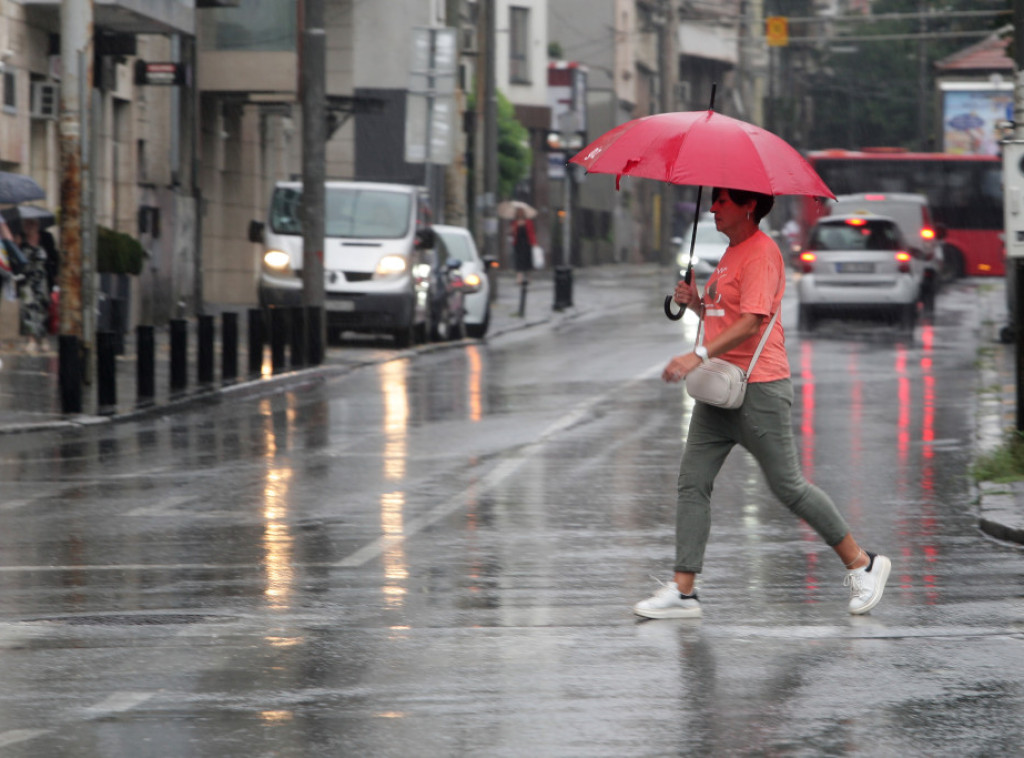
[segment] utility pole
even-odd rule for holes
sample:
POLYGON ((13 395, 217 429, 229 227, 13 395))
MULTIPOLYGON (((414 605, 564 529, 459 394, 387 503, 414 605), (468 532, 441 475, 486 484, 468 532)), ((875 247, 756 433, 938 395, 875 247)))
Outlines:
POLYGON ((324 208, 325 197, 326 69, 326 51, 324 23, 324 0, 302 0, 303 28, 301 59, 300 89, 302 109, 303 227, 303 301, 306 324, 306 349, 303 354, 308 364, 319 365, 324 360, 325 324, 324 313, 325 293, 323 252, 325 233, 324 208))
POLYGON ((93 65, 93 0, 61 0, 61 49, 62 69, 59 130, 61 170, 61 209, 60 242, 62 257, 59 275, 60 295, 59 380, 63 413, 82 413, 82 386, 86 381, 86 367, 90 364, 85 353, 93 338, 87 334, 84 313, 89 304, 88 297, 83 301, 83 280, 92 276, 92 268, 85 259, 83 241, 83 189, 88 183, 92 171, 82 155, 83 131, 88 135, 93 65))
POLYGON ((1013 7, 1015 77, 1014 88, 1014 126, 1012 144, 1003 144, 1004 193, 1008 195, 1004 199, 1005 235, 1007 258, 1006 286, 1011 290, 1007 301, 1010 306, 1016 353, 1016 428, 1018 432, 1024 431, 1024 354, 1024 340, 1022 336, 1022 314, 1024 310, 1024 292, 1021 285, 1024 279, 1024 233, 1020 219, 1020 190, 1012 186, 1024 184, 1024 0, 1014 0, 1013 7))
MULTIPOLYGON (((663 114, 676 110, 674 96, 676 85, 677 60, 676 55, 676 18, 675 3, 671 0, 663 3, 663 16, 659 36, 661 58, 659 64, 661 72, 660 79, 660 109, 663 114)), ((673 252, 669 243, 671 236, 673 215, 672 200, 675 193, 669 183, 661 182, 660 190, 658 223, 657 258, 658 263, 672 263, 673 252)))
POLYGON ((497 146, 498 142, 497 114, 496 61, 495 41, 496 35, 496 0, 484 0, 482 9, 485 15, 484 95, 483 110, 483 152, 484 174, 483 219, 483 233, 485 254, 494 255, 498 249, 498 221, 496 213, 497 196, 499 187, 497 146))

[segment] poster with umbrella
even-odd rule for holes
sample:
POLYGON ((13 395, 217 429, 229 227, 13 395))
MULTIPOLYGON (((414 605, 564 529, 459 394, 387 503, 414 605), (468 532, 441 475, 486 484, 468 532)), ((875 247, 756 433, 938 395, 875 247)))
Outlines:
MULTIPOLYGON (((758 126, 715 112, 713 88, 710 108, 706 111, 663 113, 632 120, 610 130, 593 141, 569 160, 590 172, 616 175, 616 189, 622 176, 639 177, 698 187, 696 207, 700 205, 702 187, 707 186, 751 191, 769 195, 803 195, 835 199, 834 194, 800 153, 782 138, 758 126)), ((691 280, 695 239, 691 238, 690 260, 686 275, 687 283, 691 280)), ((672 299, 670 295, 665 302, 666 313, 674 320, 682 317, 683 310, 674 315, 669 309, 672 299)))

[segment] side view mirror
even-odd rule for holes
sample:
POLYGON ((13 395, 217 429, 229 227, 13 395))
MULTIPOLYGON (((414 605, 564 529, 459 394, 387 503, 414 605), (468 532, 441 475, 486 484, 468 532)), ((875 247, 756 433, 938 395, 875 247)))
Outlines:
POLYGON ((446 264, 448 271, 454 271, 460 269, 462 265, 462 261, 458 259, 449 259, 446 264))
POLYGON ((948 227, 943 223, 937 223, 934 228, 936 239, 941 240, 945 239, 948 234, 948 227))
POLYGON ((422 249, 432 249, 435 245, 435 231, 430 227, 424 227, 417 230, 415 238, 415 247, 422 249))
POLYGON ((249 222, 248 235, 248 241, 255 243, 264 243, 264 228, 265 226, 263 222, 253 220, 249 222))

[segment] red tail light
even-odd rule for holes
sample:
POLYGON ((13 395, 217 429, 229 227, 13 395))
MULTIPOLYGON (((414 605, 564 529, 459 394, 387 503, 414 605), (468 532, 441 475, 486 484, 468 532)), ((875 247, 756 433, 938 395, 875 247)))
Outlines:
POLYGON ((800 254, 799 258, 801 265, 802 273, 812 273, 814 268, 814 263, 816 260, 816 253, 812 251, 804 251, 800 254))
POLYGON ((848 225, 861 227, 867 225, 867 220, 863 218, 849 218, 844 222, 848 225))
POLYGON ((935 230, 931 228, 926 227, 921 229, 920 236, 925 240, 934 240, 936 236, 935 230))
POLYGON ((912 259, 912 255, 908 252, 902 251, 895 252, 895 258, 898 263, 898 270, 902 273, 910 273, 910 263, 912 259))

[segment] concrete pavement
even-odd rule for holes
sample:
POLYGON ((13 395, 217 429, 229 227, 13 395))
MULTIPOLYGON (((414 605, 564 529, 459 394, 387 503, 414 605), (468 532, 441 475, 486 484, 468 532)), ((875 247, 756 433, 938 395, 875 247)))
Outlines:
MULTIPOLYGON (((169 387, 169 331, 165 328, 156 330, 155 399, 145 406, 137 403, 135 350, 131 334, 126 339, 125 354, 117 358, 117 403, 114 407, 98 409, 96 384, 83 388, 83 414, 68 415, 61 413, 55 337, 51 339, 51 351, 31 356, 10 342, 0 345, 0 435, 114 422, 156 414, 162 415, 205 402, 221 402, 234 396, 264 394, 325 379, 364 366, 385 362, 407 352, 445 349, 456 343, 431 343, 396 352, 384 339, 355 349, 350 345, 328 347, 323 365, 271 373, 266 365, 263 374, 255 378, 243 377, 248 356, 245 332, 245 309, 239 307, 239 381, 228 384, 220 382, 220 351, 215 352, 215 382, 200 387, 196 382, 195 329, 189 336, 188 388, 172 394, 169 387)), ((510 273, 499 273, 497 298, 493 303, 489 337, 574 317, 606 306, 618 278, 639 277, 650 280, 653 292, 660 285, 667 295, 672 278, 666 269, 652 264, 620 264, 578 269, 573 271, 573 305, 561 311, 553 310, 554 292, 552 271, 535 272, 529 291, 525 318, 518 317, 519 292, 510 273)), ((977 287, 980 321, 975 450, 979 455, 1004 443, 1016 422, 1016 346, 999 343, 999 331, 1007 322, 1002 280, 991 280, 977 287)), ((996 539, 1024 544, 1024 481, 1007 484, 984 483, 977 488, 979 528, 996 539)))

